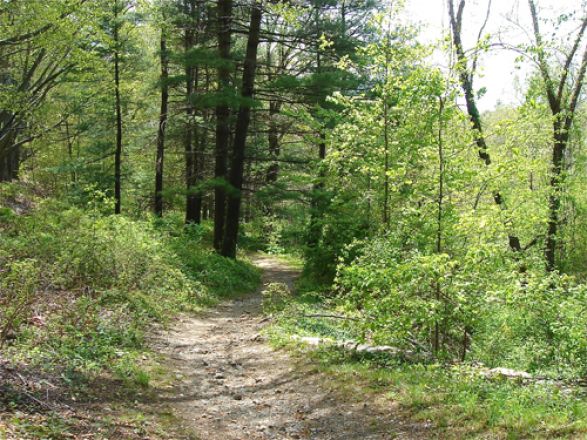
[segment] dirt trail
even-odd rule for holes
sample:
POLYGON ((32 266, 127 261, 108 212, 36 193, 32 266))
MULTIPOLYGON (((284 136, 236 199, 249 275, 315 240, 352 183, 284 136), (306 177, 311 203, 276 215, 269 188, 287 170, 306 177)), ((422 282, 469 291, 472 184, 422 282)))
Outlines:
MULTIPOLYGON (((394 416, 394 407, 390 403, 364 402, 341 395, 336 389, 336 383, 291 359, 282 351, 275 351, 265 342, 259 333, 264 325, 261 313, 261 294, 257 294, 224 303, 203 315, 184 318, 171 329, 158 335, 155 342, 157 350, 166 355, 178 380, 176 385, 161 391, 160 399, 170 404, 185 422, 186 426, 202 440, 226 440, 313 439, 336 440, 410 438, 427 438, 422 431, 417 436, 413 425, 405 424, 394 416)), ((273 259, 259 258, 254 262, 263 269, 263 285, 278 282, 292 285, 298 273, 273 259)))

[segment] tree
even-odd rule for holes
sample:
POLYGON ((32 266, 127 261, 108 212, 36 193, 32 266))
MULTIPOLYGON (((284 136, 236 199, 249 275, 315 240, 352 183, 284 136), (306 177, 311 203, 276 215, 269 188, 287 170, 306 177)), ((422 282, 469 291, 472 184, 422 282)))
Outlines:
POLYGON ((201 50, 199 45, 206 43, 205 29, 202 32, 202 23, 205 19, 204 8, 201 2, 193 0, 184 0, 184 14, 186 18, 184 25, 184 50, 186 114, 187 120, 184 137, 186 194, 185 219, 186 223, 201 223, 202 193, 196 188, 203 164, 201 159, 203 147, 208 134, 198 131, 198 124, 194 121, 197 112, 194 106, 194 98, 200 83, 202 69, 198 60, 191 60, 194 51, 201 50))
POLYGON ((230 109, 229 102, 230 84, 232 65, 231 52, 232 0, 218 0, 217 9, 217 26, 218 52, 220 61, 217 70, 219 99, 216 108, 216 139, 214 176, 216 180, 215 193, 214 226, 214 247, 220 252, 224 238, 224 230, 226 218, 226 189, 227 165, 230 135, 230 109))
POLYGON ((116 123, 116 140, 114 158, 114 193, 115 205, 114 210, 115 214, 121 214, 122 161, 123 139, 123 124, 122 115, 121 92, 120 63, 121 65, 121 47, 120 32, 123 24, 121 17, 129 6, 119 0, 114 0, 113 13, 113 56, 115 105, 116 123))
POLYGON ((327 98, 335 92, 356 90, 360 83, 356 76, 340 67, 339 61, 347 57, 353 57, 357 47, 369 41, 372 32, 367 19, 376 7, 376 3, 369 1, 336 1, 310 0, 310 16, 308 34, 309 55, 315 57, 311 66, 312 75, 308 82, 307 99, 312 107, 311 112, 317 128, 316 136, 318 167, 311 196, 311 211, 307 234, 309 252, 318 247, 322 232, 321 218, 328 206, 331 195, 325 190, 324 181, 325 174, 323 165, 327 155, 327 131, 332 130, 335 119, 328 117, 337 111, 327 98))
POLYGON ((78 52, 75 42, 76 33, 86 25, 86 0, 80 0, 67 3, 52 1, 46 5, 17 2, 10 2, 4 6, 0 20, 0 26, 5 32, 6 37, 0 40, 0 84, 2 91, 0 98, 0 181, 12 180, 18 177, 20 165, 24 157, 22 151, 23 147, 59 125, 63 121, 51 121, 48 126, 39 126, 38 120, 33 123, 33 117, 47 101, 47 97, 63 77, 75 67, 78 52))
POLYGON ((157 137, 156 171, 155 186, 154 213, 160 217, 163 215, 163 189, 165 141, 166 124, 168 119, 169 97, 169 60, 167 46, 167 41, 165 33, 165 29, 161 29, 160 51, 161 73, 161 105, 157 137))
POLYGON ((230 186, 227 203, 226 223, 222 247, 222 255, 231 258, 235 258, 240 217, 246 142, 249 127, 257 64, 257 55, 260 36, 260 28, 262 16, 261 4, 255 0, 252 5, 246 53, 244 62, 241 91, 240 95, 241 99, 235 129, 229 182, 230 186))
POLYGON ((552 150, 550 176, 550 192, 548 200, 548 221, 545 247, 544 251, 547 271, 554 271, 556 267, 557 236, 559 228, 559 212, 561 205, 561 194, 564 177, 564 158, 569 142, 572 128, 587 69, 587 46, 586 44, 577 70, 574 76, 570 74, 577 55, 580 51, 581 41, 587 28, 587 14, 582 20, 570 50, 566 55, 557 84, 553 78, 554 74, 551 65, 551 60, 546 52, 547 48, 540 30, 539 17, 534 0, 529 0, 529 6, 533 27, 534 36, 536 45, 533 51, 536 56, 538 68, 543 80, 544 90, 552 116, 552 150))
MULTIPOLYGON (((492 162, 475 96, 474 79, 478 64, 478 54, 470 60, 463 45, 462 36, 463 15, 465 6, 465 0, 459 0, 458 7, 455 13, 454 0, 448 0, 448 7, 453 43, 457 61, 456 68, 465 99, 467 111, 473 128, 479 159, 483 161, 486 166, 490 166, 492 162)), ((512 230, 511 219, 507 219, 506 224, 508 228, 508 244, 511 250, 517 254, 531 247, 536 243, 535 239, 523 247, 520 239, 512 230)), ((504 195, 496 189, 493 193, 493 199, 503 212, 507 210, 504 195)), ((478 35, 477 45, 481 45, 481 39, 491 11, 491 0, 489 0, 486 16, 478 35)))

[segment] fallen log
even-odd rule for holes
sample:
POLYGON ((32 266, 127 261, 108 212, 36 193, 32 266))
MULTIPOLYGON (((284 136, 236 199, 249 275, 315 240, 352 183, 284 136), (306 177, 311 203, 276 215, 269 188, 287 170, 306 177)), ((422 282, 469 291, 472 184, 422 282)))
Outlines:
POLYGON ((402 356, 408 358, 417 356, 415 352, 408 350, 402 350, 396 347, 384 345, 377 345, 375 346, 367 344, 362 344, 352 340, 340 341, 331 338, 311 337, 305 337, 296 335, 292 335, 291 339, 308 345, 315 346, 327 345, 342 349, 359 353, 366 353, 370 354, 379 353, 385 353, 398 356, 402 356))
MULTIPOLYGON (((372 345, 359 343, 351 340, 343 341, 336 340, 332 338, 315 337, 292 335, 290 339, 311 346, 330 346, 358 353, 365 353, 369 354, 384 353, 396 356, 400 356, 406 359, 416 359, 420 354, 420 357, 431 358, 431 353, 426 352, 422 353, 417 353, 410 350, 402 350, 396 347, 385 345, 372 345)), ((507 368, 498 367, 491 369, 479 369, 478 375, 490 379, 494 379, 498 378, 513 379, 527 381, 539 380, 543 378, 536 378, 524 371, 520 371, 507 368)))
POLYGON ((511 379, 517 379, 530 380, 534 379, 532 375, 524 371, 520 371, 507 368, 498 367, 486 371, 482 371, 480 374, 488 378, 492 378, 501 377, 511 379))

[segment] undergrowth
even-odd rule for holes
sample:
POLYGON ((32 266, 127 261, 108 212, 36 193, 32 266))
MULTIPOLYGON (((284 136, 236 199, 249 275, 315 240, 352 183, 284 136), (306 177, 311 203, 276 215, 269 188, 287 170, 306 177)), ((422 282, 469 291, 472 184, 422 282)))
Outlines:
POLYGON ((457 366, 450 368, 436 364, 422 365, 395 362, 389 359, 358 355, 333 349, 321 349, 311 353, 322 371, 333 375, 356 396, 358 381, 364 399, 373 394, 381 394, 400 404, 402 414, 413 423, 431 426, 438 438, 457 439, 495 438, 499 439, 546 438, 583 438, 587 433, 587 403, 581 390, 537 383, 525 384, 506 379, 491 380, 468 373, 466 366, 457 366))
MULTIPOLYGON (((363 334, 353 321, 342 319, 344 312, 333 297, 329 299, 320 286, 303 277, 298 286, 297 293, 288 304, 278 310, 271 309, 273 324, 267 331, 273 346, 286 348, 301 358, 310 357, 318 370, 334 377, 342 390, 347 392, 350 398, 373 402, 378 395, 399 404, 396 416, 404 418, 406 423, 434 432, 435 438, 460 439, 584 438, 587 434, 587 401, 584 388, 555 381, 540 381, 524 382, 497 377, 489 378, 479 374, 479 364, 441 364, 433 361, 423 362, 408 361, 389 354, 373 354, 359 353, 333 346, 308 347, 292 336, 308 336, 340 341, 368 341, 368 335, 363 334)), ((394 432, 394 426, 389 426, 390 434, 394 432)))
MULTIPOLYGON (((206 225, 185 227, 172 212, 167 219, 134 219, 102 213, 103 202, 93 201, 85 207, 75 207, 54 199, 36 198, 23 187, 3 184, 0 199, 0 360, 48 372, 62 381, 72 390, 82 390, 99 377, 112 377, 124 386, 139 389, 149 387, 153 372, 141 361, 149 356, 144 342, 146 330, 154 323, 165 326, 179 312, 194 311, 214 303, 224 296, 252 291, 260 281, 259 271, 244 260, 235 261, 218 256, 206 243, 206 225), (18 212, 18 198, 27 199, 27 211, 18 212)), ((0 408, 14 406, 14 402, 0 397, 0 408)))

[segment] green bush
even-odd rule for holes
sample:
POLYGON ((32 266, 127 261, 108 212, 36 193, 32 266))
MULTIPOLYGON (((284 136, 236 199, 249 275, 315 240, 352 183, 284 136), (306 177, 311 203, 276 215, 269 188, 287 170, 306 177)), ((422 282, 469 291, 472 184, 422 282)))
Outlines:
POLYGON ((283 310, 293 295, 287 285, 283 283, 271 283, 262 291, 263 299, 262 305, 264 313, 271 314, 283 310))
POLYGON ((498 261, 500 253, 492 248, 479 248, 457 258, 444 254, 423 254, 416 252, 400 252, 385 239, 377 239, 363 246, 361 255, 350 264, 339 265, 335 286, 339 294, 338 302, 350 315, 359 319, 350 324, 362 334, 363 338, 409 350, 424 350, 447 360, 459 360, 480 361, 492 367, 507 367, 557 375, 581 375, 587 373, 587 315, 584 308, 587 303, 587 286, 577 283, 572 277, 535 271, 520 272, 514 262, 498 261))
POLYGON ((214 301, 222 295, 253 290, 259 283, 259 272, 249 263, 222 258, 202 244, 203 228, 196 226, 184 227, 173 214, 166 222, 158 219, 134 220, 123 216, 105 215, 98 209, 83 210, 51 199, 39 203, 31 215, 10 217, 0 237, 0 322, 20 337, 13 351, 29 357, 36 357, 46 365, 56 362, 72 371, 93 372, 106 368, 127 376, 135 376, 136 382, 149 382, 140 371, 134 372, 125 364, 127 355, 120 357, 120 352, 131 353, 141 350, 144 327, 155 320, 166 321, 179 311, 197 308, 214 301), (33 307, 39 314, 42 325, 30 326, 27 320, 33 307))
POLYGON ((26 259, 21 261, 14 261, 9 263, 5 266, 0 266, 0 349, 8 338, 33 314, 32 308, 35 298, 35 294, 38 287, 40 274, 35 260, 30 259, 26 259))

